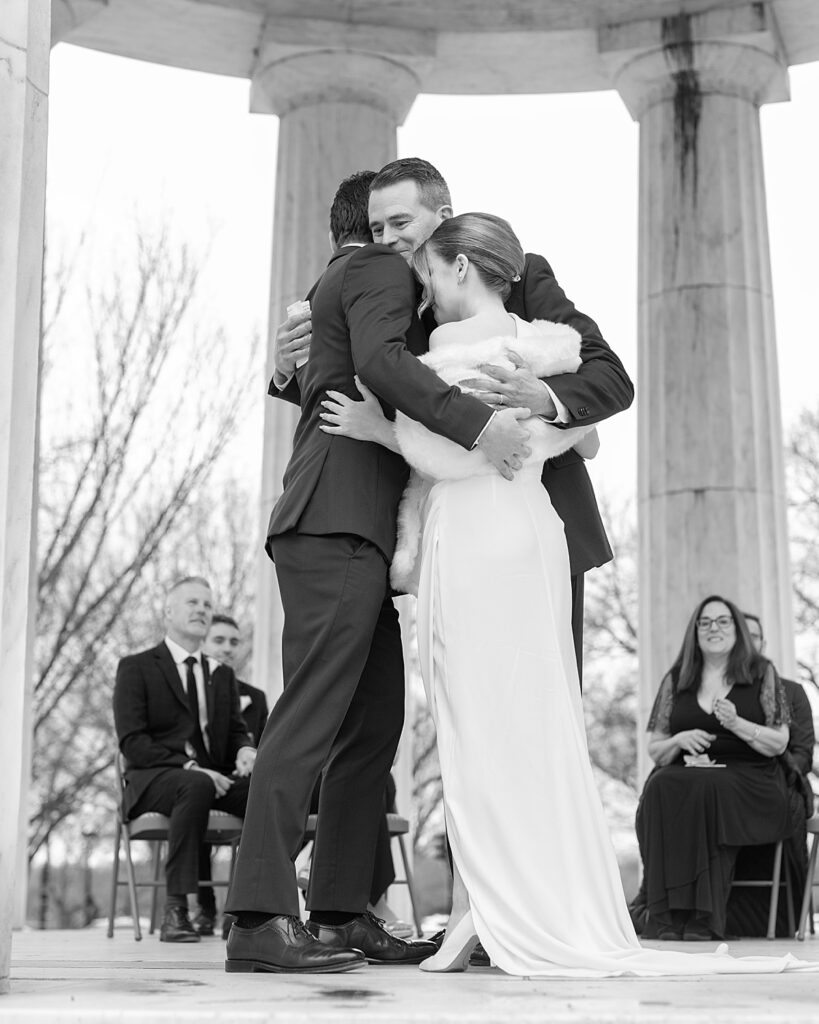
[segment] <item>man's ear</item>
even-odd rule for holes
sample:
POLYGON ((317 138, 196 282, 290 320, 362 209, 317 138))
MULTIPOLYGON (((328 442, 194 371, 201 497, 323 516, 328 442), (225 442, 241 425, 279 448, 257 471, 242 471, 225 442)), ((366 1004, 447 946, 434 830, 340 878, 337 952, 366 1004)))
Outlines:
POLYGON ((454 212, 451 205, 444 205, 439 207, 437 211, 438 216, 441 221, 452 218, 454 216, 454 212))

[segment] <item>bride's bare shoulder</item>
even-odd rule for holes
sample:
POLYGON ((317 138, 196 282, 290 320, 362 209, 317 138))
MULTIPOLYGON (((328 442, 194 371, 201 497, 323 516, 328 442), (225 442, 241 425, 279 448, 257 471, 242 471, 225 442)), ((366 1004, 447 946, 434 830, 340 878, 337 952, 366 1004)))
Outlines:
POLYGON ((453 321, 439 325, 433 332, 429 344, 465 343, 483 340, 488 338, 506 334, 514 336, 516 332, 514 321, 505 313, 499 316, 495 314, 481 314, 459 321, 453 321))

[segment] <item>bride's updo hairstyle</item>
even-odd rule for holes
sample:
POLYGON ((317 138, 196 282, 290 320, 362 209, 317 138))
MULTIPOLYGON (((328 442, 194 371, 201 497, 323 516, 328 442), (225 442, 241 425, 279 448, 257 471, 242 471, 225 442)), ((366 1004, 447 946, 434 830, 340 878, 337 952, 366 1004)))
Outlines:
POLYGON ((428 253, 433 250, 444 262, 453 263, 459 254, 465 255, 486 286, 499 293, 504 301, 509 297, 513 282, 519 280, 524 268, 524 254, 521 244, 508 222, 502 218, 490 214, 473 212, 459 215, 442 221, 433 233, 413 254, 412 267, 424 287, 424 297, 420 312, 429 305, 428 297, 430 280, 428 253))

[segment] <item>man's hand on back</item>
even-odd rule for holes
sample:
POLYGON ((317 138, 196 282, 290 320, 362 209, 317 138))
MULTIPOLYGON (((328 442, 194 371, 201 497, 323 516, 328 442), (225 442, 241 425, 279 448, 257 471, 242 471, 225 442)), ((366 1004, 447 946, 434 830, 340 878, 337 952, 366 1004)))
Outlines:
POLYGON ((300 313, 289 317, 277 328, 274 346, 274 374, 277 385, 283 386, 295 371, 297 363, 309 357, 309 352, 312 335, 312 322, 310 313, 300 313))
POLYGON ((531 417, 531 410, 524 408, 498 410, 478 440, 478 446, 502 476, 508 480, 512 480, 515 472, 521 468, 523 460, 532 453, 526 442, 530 437, 530 432, 521 425, 519 421, 531 417))

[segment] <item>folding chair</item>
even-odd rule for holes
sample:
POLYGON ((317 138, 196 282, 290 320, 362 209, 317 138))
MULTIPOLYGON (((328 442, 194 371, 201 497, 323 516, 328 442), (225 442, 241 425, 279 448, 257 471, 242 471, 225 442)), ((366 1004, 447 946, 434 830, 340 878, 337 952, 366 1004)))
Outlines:
POLYGON ((804 941, 806 925, 810 911, 810 929, 813 934, 813 908, 812 891, 815 883, 814 879, 817 857, 819 850, 819 814, 815 814, 806 821, 808 835, 812 836, 806 879, 799 919, 799 926, 796 935, 798 940, 804 941))
MULTIPOLYGON (((404 877, 395 880, 394 884, 407 886, 412 912, 414 924, 418 935, 422 935, 422 930, 415 887, 404 840, 404 836, 408 834, 410 829, 408 820, 398 814, 388 813, 387 818, 388 833, 391 840, 396 840, 398 843, 402 861, 404 877)), ((315 839, 317 820, 317 814, 312 814, 308 816, 305 839, 310 840, 315 839)))
MULTIPOLYGON (((124 757, 118 751, 115 761, 118 791, 117 815, 107 936, 113 937, 118 887, 128 886, 135 941, 140 941, 142 937, 136 889, 148 888, 152 889, 150 934, 154 933, 158 903, 158 889, 165 886, 162 853, 167 842, 170 822, 168 817, 155 812, 148 812, 128 821, 123 810, 123 802, 125 786, 124 771, 124 757), (153 867, 152 878, 146 881, 137 881, 130 849, 131 842, 137 840, 151 842, 153 867), (124 848, 126 879, 120 879, 120 849, 124 848)), ((205 885, 224 887, 228 885, 232 876, 243 823, 242 818, 220 811, 211 809, 205 841, 213 845, 231 845, 231 859, 229 880, 203 881, 205 885)))
POLYGON ((787 859, 785 859, 783 872, 783 841, 779 840, 775 845, 772 875, 770 879, 752 880, 741 879, 732 881, 732 887, 767 888, 771 889, 769 907, 767 939, 772 940, 776 937, 776 922, 779 902, 780 888, 784 885, 786 893, 789 934, 793 936, 795 927, 791 879, 787 859))

